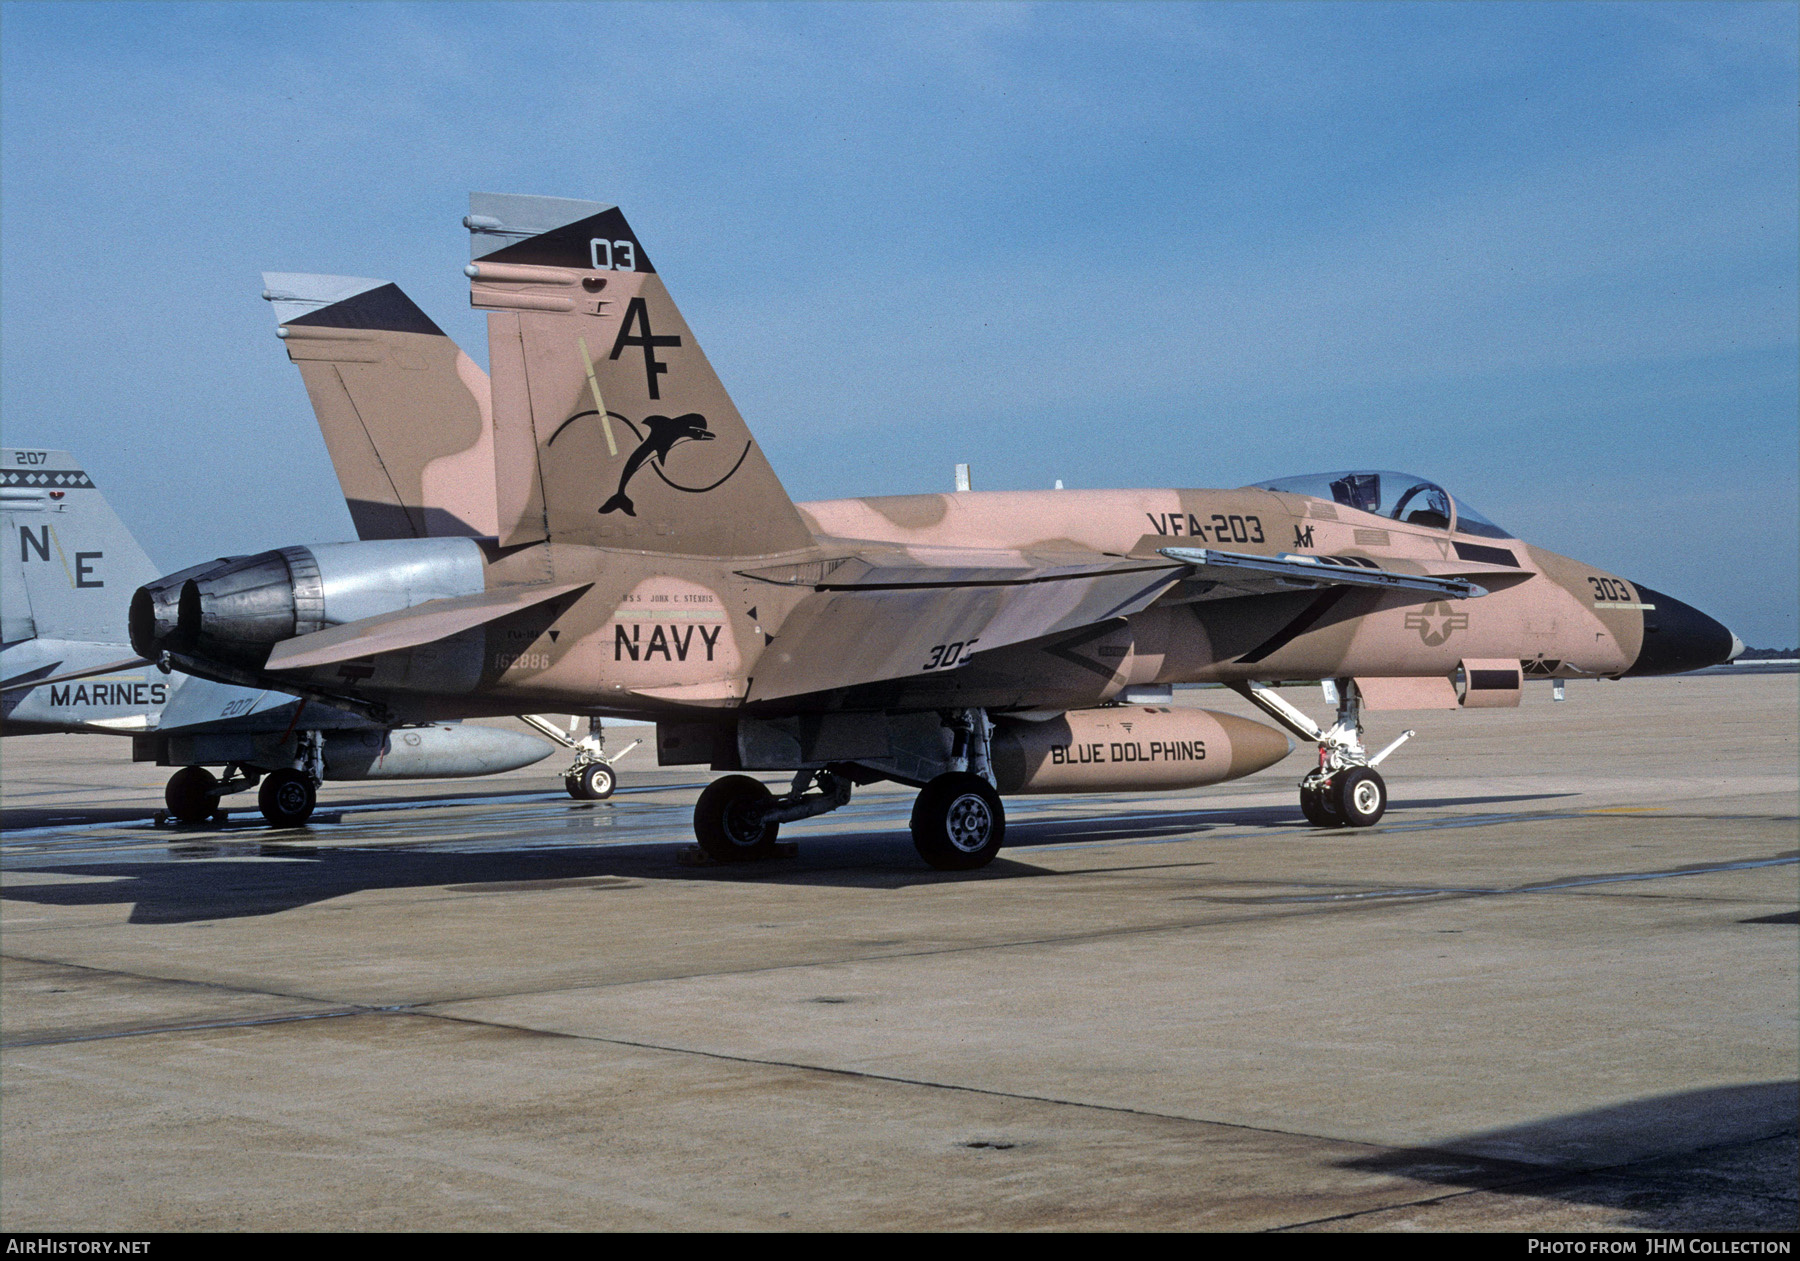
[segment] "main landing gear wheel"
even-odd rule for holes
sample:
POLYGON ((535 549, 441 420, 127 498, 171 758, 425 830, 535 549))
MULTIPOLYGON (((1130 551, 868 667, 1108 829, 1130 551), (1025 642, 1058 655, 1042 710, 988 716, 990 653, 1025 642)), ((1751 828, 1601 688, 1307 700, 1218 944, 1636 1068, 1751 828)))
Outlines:
POLYGON ((1330 780, 1321 785, 1303 784, 1300 789, 1300 804, 1303 814, 1308 821, 1319 827, 1341 827, 1346 821, 1336 807, 1334 792, 1335 786, 1330 780))
POLYGON ((990 863, 1003 844, 1005 826, 1004 811, 998 794, 984 778, 967 772, 949 772, 930 781, 917 797, 911 816, 911 830, 916 849, 929 865, 942 870, 972 870, 990 863))
POLYGON ((694 827, 697 843, 707 855, 721 863, 768 857, 773 851, 779 827, 777 822, 760 822, 762 813, 773 799, 773 793, 761 782, 748 776, 730 775, 715 781, 702 792, 695 806, 694 827))
POLYGON ((1384 781, 1377 771, 1369 767, 1353 767, 1333 779, 1333 801, 1343 823, 1353 827, 1367 827, 1377 822, 1385 812, 1388 796, 1384 781))
POLYGON ((201 766, 187 766, 178 770, 172 775, 165 788, 165 802, 170 815, 181 823, 196 824, 205 821, 217 811, 219 802, 218 781, 210 771, 201 766))
POLYGON ((293 768, 282 768, 269 773, 262 781, 258 794, 258 801, 262 813, 269 824, 276 827, 295 827, 304 824, 313 811, 316 803, 316 789, 310 777, 293 768))
POLYGON ((612 795, 616 786, 616 778, 611 768, 603 763, 591 763, 565 776, 565 785, 570 796, 578 800, 604 800, 612 795))

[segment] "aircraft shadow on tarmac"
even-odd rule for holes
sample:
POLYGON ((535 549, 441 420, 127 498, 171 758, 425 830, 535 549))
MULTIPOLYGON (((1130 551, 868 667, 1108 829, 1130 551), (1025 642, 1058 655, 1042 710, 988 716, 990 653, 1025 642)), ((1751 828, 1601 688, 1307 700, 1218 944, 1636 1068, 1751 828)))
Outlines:
MULTIPOLYGON (((1548 1199, 1630 1212, 1620 1228, 1654 1231, 1697 1230, 1792 1230, 1796 1223, 1795 1186, 1800 1177, 1799 1082, 1778 1080, 1650 1096, 1611 1106, 1343 1161, 1342 1167, 1464 1187, 1480 1187, 1493 1194, 1548 1199)), ((1494 1228, 1504 1228, 1500 1208, 1494 1228)))
POLYGON ((66 884, 34 884, 6 888, 5 899, 46 906, 87 907, 133 903, 129 923, 166 924, 269 915, 360 892, 379 889, 444 888, 467 893, 526 892, 570 887, 575 882, 616 889, 644 880, 728 880, 898 889, 918 884, 1036 874, 1038 869, 1002 860, 973 873, 943 873, 924 867, 906 837, 882 833, 863 836, 836 835, 808 840, 799 858, 693 867, 679 866, 673 846, 632 844, 468 853, 410 847, 342 849, 289 843, 236 840, 175 846, 179 857, 212 861, 91 862, 75 865, 33 864, 30 871, 84 877, 66 884))
MULTIPOLYGON (((0 811, 0 833, 57 825, 74 827, 111 824, 128 825, 143 822, 152 816, 141 806, 75 806, 59 804, 46 806, 21 806, 0 811)), ((225 799, 222 804, 232 813, 233 828, 263 826, 253 792, 225 799)), ((353 805, 359 809, 371 809, 386 805, 411 805, 430 802, 431 798, 413 794, 359 797, 353 805)), ((545 790, 540 788, 484 792, 483 798, 494 801, 516 798, 526 801, 542 799, 545 790)), ((322 821, 337 809, 322 802, 319 817, 322 821)))
MULTIPOLYGON (((598 878, 701 879, 899 889, 920 885, 1058 874, 1020 859, 1034 847, 1141 843, 1200 834, 1223 827, 1262 827, 1312 834, 1292 807, 1263 807, 1240 810, 1210 810, 1125 819, 1097 816, 1021 820, 1009 828, 1007 847, 991 866, 968 873, 941 872, 923 865, 904 830, 796 834, 798 857, 737 864, 680 866, 677 847, 664 843, 454 850, 423 844, 382 847, 362 843, 341 847, 309 840, 305 828, 283 833, 232 828, 171 839, 170 860, 58 863, 35 861, 20 869, 88 878, 66 884, 15 885, 4 891, 7 899, 52 906, 133 905, 130 923, 160 924, 269 915, 366 890, 503 884, 510 893, 567 886, 567 881, 598 878), (232 861, 246 858, 289 860, 275 863, 232 861)), ((1453 799, 1464 805, 1539 800, 1559 793, 1453 799)))

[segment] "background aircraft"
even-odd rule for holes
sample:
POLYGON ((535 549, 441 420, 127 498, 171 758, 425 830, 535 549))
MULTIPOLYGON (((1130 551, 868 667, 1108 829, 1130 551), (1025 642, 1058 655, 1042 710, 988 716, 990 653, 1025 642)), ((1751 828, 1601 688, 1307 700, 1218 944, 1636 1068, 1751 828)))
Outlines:
MULTIPOLYGON (((1233 685, 1320 752, 1301 786, 1301 808, 1320 825, 1374 823, 1387 804, 1378 765, 1400 741, 1371 757, 1360 741, 1363 708, 1516 704, 1524 677, 1608 677, 1694 668, 1733 656, 1736 637, 1688 605, 1519 540, 1426 478, 1354 470, 1227 490, 965 493, 792 504, 701 352, 639 241, 616 207, 544 198, 475 195, 470 209, 472 302, 490 313, 491 416, 422 467, 474 472, 493 449, 492 516, 484 487, 443 534, 336 545, 329 565, 307 548, 266 552, 146 584, 132 601, 132 643, 209 678, 290 689, 386 721, 543 708, 654 719, 663 763, 796 772, 786 795, 741 775, 715 781, 695 807, 699 843, 719 857, 767 853, 780 823, 840 807, 855 784, 886 778, 921 787, 911 829, 922 856, 942 868, 989 862, 1005 835, 999 793, 1126 790, 1214 782, 1259 770, 1288 752, 1281 733, 1237 717, 1168 706, 1172 683, 1213 681, 1233 685), (1338 721, 1322 731, 1268 688, 1273 681, 1334 679, 1338 721), (323 575, 316 605, 295 598, 313 571, 323 575)), ((284 320, 291 355, 339 364, 403 362, 418 338, 448 339, 402 321, 364 291, 284 320)), ((480 418, 479 392, 465 373, 458 405, 480 418)), ((390 511, 418 493, 389 478, 390 511)))
POLYGON ((0 735, 97 732, 133 736, 133 759, 180 767, 166 785, 165 802, 175 819, 195 823, 220 812, 222 795, 259 786, 259 805, 271 824, 294 823, 310 812, 314 780, 430 778, 490 774, 529 765, 550 754, 551 746, 529 735, 477 726, 427 724, 398 730, 286 691, 240 687, 161 669, 136 655, 123 640, 130 591, 158 573, 86 473, 67 451, 0 449, 0 517, 5 523, 0 552, 0 609, 4 622, 0 661, 0 735), (206 767, 224 767, 222 780, 206 767))

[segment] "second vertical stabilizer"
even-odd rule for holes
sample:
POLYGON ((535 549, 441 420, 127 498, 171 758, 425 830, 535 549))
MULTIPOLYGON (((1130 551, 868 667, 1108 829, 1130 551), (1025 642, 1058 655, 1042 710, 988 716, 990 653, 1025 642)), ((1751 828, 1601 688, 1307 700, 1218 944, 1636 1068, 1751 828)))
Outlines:
POLYGON ((300 369, 360 539, 492 536, 498 531, 493 480, 493 431, 487 375, 393 283, 370 279, 293 273, 264 273, 264 297, 273 304, 286 350, 300 369))

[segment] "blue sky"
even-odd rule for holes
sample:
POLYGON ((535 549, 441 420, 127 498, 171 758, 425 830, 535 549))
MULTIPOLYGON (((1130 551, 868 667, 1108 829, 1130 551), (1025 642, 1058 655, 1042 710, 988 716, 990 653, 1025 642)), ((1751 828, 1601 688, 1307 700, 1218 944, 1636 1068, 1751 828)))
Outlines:
POLYGON ((1394 467, 1427 473, 1521 536, 1689 600, 1763 646, 1800 641, 1800 315, 1796 295, 1800 9, 1792 4, 1160 5, 41 4, 0 4, 0 428, 8 445, 66 446, 78 454, 161 565, 353 535, 300 382, 258 297, 263 269, 394 278, 482 362, 484 323, 467 307, 465 201, 472 189, 588 198, 621 204, 795 498, 949 489, 954 462, 973 463, 977 488, 1224 486, 1335 467, 1394 467))

